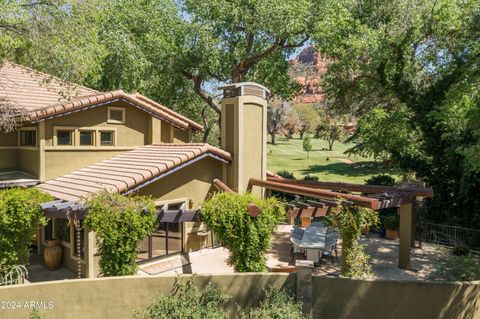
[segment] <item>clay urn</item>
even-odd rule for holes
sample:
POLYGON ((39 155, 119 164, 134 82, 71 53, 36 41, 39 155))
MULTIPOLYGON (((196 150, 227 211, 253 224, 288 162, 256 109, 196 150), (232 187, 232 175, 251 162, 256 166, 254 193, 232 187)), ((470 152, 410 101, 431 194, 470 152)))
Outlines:
POLYGON ((51 240, 47 240, 47 246, 44 250, 43 254, 46 267, 49 270, 55 270, 59 269, 62 261, 62 252, 63 252, 62 248, 58 239, 55 239, 51 240))

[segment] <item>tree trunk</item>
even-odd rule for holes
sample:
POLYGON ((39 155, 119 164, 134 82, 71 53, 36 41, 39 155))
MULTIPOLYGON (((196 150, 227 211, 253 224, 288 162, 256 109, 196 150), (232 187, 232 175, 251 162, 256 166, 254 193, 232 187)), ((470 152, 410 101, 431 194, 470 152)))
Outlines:
POLYGON ((329 147, 329 151, 332 151, 334 142, 334 140, 330 140, 328 141, 329 147))
POLYGON ((271 136, 271 144, 274 145, 276 144, 276 134, 270 134, 271 136))
POLYGON ((300 137, 300 139, 304 139, 303 138, 305 131, 301 130, 303 131, 299 131, 300 137))
POLYGON ((205 143, 207 143, 209 135, 211 131, 211 127, 210 126, 208 127, 204 127, 204 131, 202 141, 205 143))

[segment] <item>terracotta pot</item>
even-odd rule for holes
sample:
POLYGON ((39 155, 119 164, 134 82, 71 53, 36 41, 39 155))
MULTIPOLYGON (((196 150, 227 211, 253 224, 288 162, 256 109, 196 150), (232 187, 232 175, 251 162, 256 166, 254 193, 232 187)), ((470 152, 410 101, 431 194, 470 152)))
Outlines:
POLYGON ((309 227, 311 224, 311 218, 309 217, 302 217, 301 220, 301 227, 304 228, 309 227))
POLYGON ((62 252, 63 252, 62 248, 60 244, 60 241, 55 239, 56 240, 48 240, 47 242, 47 246, 44 250, 43 254, 46 267, 49 270, 54 270, 59 269, 62 261, 62 252))
POLYGON ((397 239, 398 237, 398 230, 394 230, 386 229, 386 236, 385 234, 386 239, 397 239))

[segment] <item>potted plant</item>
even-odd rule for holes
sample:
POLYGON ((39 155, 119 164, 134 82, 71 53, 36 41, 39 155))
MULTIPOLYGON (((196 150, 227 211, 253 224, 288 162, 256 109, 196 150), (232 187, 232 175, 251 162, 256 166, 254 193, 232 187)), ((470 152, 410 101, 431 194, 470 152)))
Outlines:
POLYGON ((395 214, 396 215, 390 215, 385 218, 384 223, 386 230, 386 238, 389 239, 397 239, 398 237, 398 231, 400 222, 399 220, 399 216, 395 214))

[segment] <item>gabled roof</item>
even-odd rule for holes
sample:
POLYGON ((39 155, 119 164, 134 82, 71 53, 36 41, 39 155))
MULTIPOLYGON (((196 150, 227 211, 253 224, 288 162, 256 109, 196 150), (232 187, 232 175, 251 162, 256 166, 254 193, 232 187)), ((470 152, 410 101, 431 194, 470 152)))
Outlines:
POLYGON ((208 144, 197 144, 187 143, 185 144, 166 144, 148 145, 75 171, 39 185, 37 187, 58 199, 69 201, 78 201, 100 191, 105 190, 115 193, 126 193, 135 191, 165 176, 206 157, 211 157, 227 163, 232 159, 229 153, 208 144))
POLYGON ((56 77, 7 61, 0 66, 0 100, 7 105, 12 108, 32 122, 65 115, 120 100, 145 111, 156 117, 168 122, 180 129, 192 128, 194 130, 200 130, 204 128, 199 124, 138 93, 133 95, 122 91, 101 92, 62 80, 56 77))

